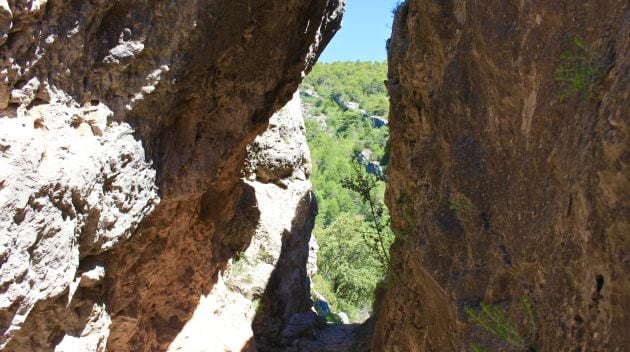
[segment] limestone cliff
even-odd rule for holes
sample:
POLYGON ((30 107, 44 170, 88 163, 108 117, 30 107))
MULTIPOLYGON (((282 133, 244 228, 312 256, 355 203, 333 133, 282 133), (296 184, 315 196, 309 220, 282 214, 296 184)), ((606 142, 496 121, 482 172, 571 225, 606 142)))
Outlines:
POLYGON ((238 248, 226 271, 219 273, 219 279, 209 294, 203 296, 192 318, 171 345, 168 351, 204 352, 225 351, 264 351, 265 346, 271 342, 281 346, 306 333, 314 331, 317 327, 315 315, 311 310, 309 277, 316 271, 314 259, 317 246, 311 233, 317 209, 308 179, 311 168, 299 93, 291 101, 270 119, 268 130, 249 145, 244 171, 243 192, 234 217, 226 227, 226 240, 238 248))
POLYGON ((630 270, 630 146, 630 3, 621 0, 549 1, 446 1, 408 0, 398 10, 389 47, 389 74, 391 149, 387 197, 397 238, 391 256, 393 262, 388 291, 381 302, 373 342, 374 351, 468 351, 473 343, 494 350, 583 351, 624 351, 630 344, 630 282, 627 277, 630 270), (481 303, 494 305, 519 332, 522 347, 492 337, 468 317, 464 307, 478 311, 481 303), (518 301, 528 296, 536 316, 529 320, 518 301), (579 90, 570 95, 565 84, 573 79, 579 90), (574 76, 558 70, 567 65, 576 72, 574 76))
POLYGON ((10 351, 164 351, 176 339, 197 308, 210 293, 231 256, 249 242, 253 232, 232 231, 239 221, 233 216, 251 195, 250 187, 239 179, 248 144, 267 127, 268 118, 290 99, 300 82, 340 24, 343 0, 282 1, 110 0, 76 1, 0 1, 0 349, 10 351))

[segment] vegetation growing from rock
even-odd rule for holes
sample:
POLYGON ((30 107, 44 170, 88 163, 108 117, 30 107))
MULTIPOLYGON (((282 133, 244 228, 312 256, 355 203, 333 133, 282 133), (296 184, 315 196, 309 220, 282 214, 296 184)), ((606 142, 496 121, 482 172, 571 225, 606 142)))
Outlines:
POLYGON ((574 94, 578 93, 583 95, 587 95, 595 83, 602 78, 604 72, 609 65, 608 60, 593 49, 581 38, 574 38, 573 42, 574 46, 573 50, 563 52, 560 58, 561 62, 555 72, 555 78, 561 87, 561 92, 559 97, 562 102, 574 94))
MULTIPOLYGON (((480 303, 480 309, 478 310, 471 307, 465 307, 465 311, 472 321, 482 328, 487 332, 513 348, 522 351, 533 351, 537 350, 532 346, 536 338, 536 312, 533 305, 527 295, 520 298, 520 307, 526 321, 529 325, 530 330, 527 335, 521 334, 514 321, 510 320, 500 307, 492 304, 480 303)), ((487 351, 486 349, 472 342, 471 347, 471 351, 487 351)))
MULTIPOLYGON (((307 138, 312 155, 313 169, 311 178, 317 196, 319 212, 314 231, 320 246, 318 257, 319 274, 315 277, 313 282, 315 290, 326 297, 333 311, 345 311, 352 321, 359 321, 367 317, 370 310, 375 286, 384 277, 387 268, 382 256, 384 252, 388 252, 391 236, 379 244, 377 252, 374 247, 374 228, 369 225, 374 219, 374 212, 361 195, 343 186, 343 181, 351 179, 356 173, 350 161, 360 154, 367 155, 369 160, 363 160, 363 164, 374 163, 385 169, 387 165, 387 142, 389 134, 387 125, 377 128, 373 125, 371 117, 386 118, 388 111, 388 100, 384 84, 387 68, 386 63, 363 62, 340 62, 328 64, 319 62, 305 79, 301 89, 306 114, 307 138)), ((370 191, 375 202, 383 205, 384 183, 372 176, 373 186, 370 191)), ((389 216, 382 211, 379 216, 383 218, 389 216)))

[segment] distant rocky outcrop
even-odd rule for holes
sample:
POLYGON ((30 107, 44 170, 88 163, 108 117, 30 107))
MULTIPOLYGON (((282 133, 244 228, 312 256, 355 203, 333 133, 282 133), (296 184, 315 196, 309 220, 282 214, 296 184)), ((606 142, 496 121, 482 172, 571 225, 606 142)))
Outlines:
POLYGON ((356 155, 356 159, 358 163, 364 166, 367 173, 374 175, 384 180, 386 177, 385 172, 383 167, 379 161, 372 160, 372 151, 369 149, 365 149, 356 155))
POLYGON ((374 175, 380 178, 384 178, 385 174, 383 168, 378 161, 371 161, 366 165, 366 169, 367 173, 374 175))
POLYGON ((357 112, 362 115, 361 116, 365 117, 369 116, 367 111, 363 109, 360 108, 360 103, 352 101, 346 101, 340 96, 342 95, 334 95, 333 98, 334 100, 341 108, 355 112, 357 112))
POLYGON ((384 127, 388 125, 388 121, 384 118, 379 116, 370 116, 370 118, 371 126, 374 128, 380 128, 384 127))

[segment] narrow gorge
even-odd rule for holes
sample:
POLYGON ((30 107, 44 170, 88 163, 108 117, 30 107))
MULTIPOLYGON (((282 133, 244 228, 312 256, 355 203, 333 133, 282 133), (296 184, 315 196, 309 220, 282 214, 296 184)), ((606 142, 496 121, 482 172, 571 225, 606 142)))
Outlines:
POLYGON ((389 130, 386 197, 394 237, 385 278, 378 288, 372 317, 363 325, 329 324, 314 311, 311 288, 318 245, 311 234, 319 211, 311 182, 313 170, 298 87, 342 24, 345 0, 269 1, 247 0, 0 0, 0 352, 264 351, 360 352, 365 351, 625 351, 630 343, 630 215, 630 5, 626 0, 542 1, 406 0, 395 9, 385 85, 389 94, 389 118, 365 115, 389 130))

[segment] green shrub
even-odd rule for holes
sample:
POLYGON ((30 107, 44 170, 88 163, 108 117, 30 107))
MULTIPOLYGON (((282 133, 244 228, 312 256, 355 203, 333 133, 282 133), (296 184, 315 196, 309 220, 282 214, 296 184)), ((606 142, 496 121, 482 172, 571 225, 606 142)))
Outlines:
POLYGON ((315 234, 319 242, 318 263, 318 273, 313 279, 313 285, 316 291, 323 295, 327 300, 333 311, 345 311, 353 321, 357 321, 360 310, 370 310, 373 301, 375 288, 386 272, 381 262, 362 237, 364 233, 371 230, 360 216, 348 213, 342 213, 327 229, 317 229, 315 234))
POLYGON ((495 305, 480 303, 481 310, 478 311, 470 307, 465 307, 465 311, 473 321, 474 321, 485 330, 505 342, 513 346, 525 349, 525 342, 512 322, 507 318, 502 310, 495 305))
POLYGON ((382 266, 386 269, 389 268, 389 249, 393 241, 393 236, 390 229, 390 225, 389 216, 383 203, 378 196, 379 187, 383 182, 379 177, 367 173, 361 164, 357 161, 353 159, 352 164, 353 171, 351 176, 347 177, 342 180, 342 187, 350 190, 358 194, 364 204, 369 210, 368 217, 369 225, 371 231, 360 231, 366 243, 371 247, 373 252, 380 258, 382 266))
POLYGON ((605 57, 594 50, 581 38, 574 38, 574 47, 572 51, 566 51, 562 53, 560 57, 561 61, 555 72, 555 79, 560 85, 561 92, 559 98, 562 102, 574 94, 578 93, 584 96, 588 95, 593 85, 601 79, 606 70, 610 65, 605 57))
POLYGON ((463 194, 459 193, 453 193, 449 198, 449 202, 450 208, 454 210, 463 215, 475 213, 476 209, 473 203, 468 197, 463 194))
MULTIPOLYGON (((532 345, 536 337, 536 327, 537 315, 533 305, 527 295, 520 298, 520 307, 530 325, 530 329, 529 334, 525 337, 520 334, 516 326, 505 314, 498 306, 481 302, 479 310, 472 307, 465 307, 464 309, 469 318, 486 331, 500 340, 514 348, 520 351, 533 351, 532 345)), ((478 352, 489 351, 474 343, 470 347, 472 352, 478 352)))
POLYGON ((273 265, 275 264, 276 259, 273 254, 271 254, 267 248, 265 246, 261 245, 259 248, 258 256, 257 256, 259 260, 265 263, 273 265))

